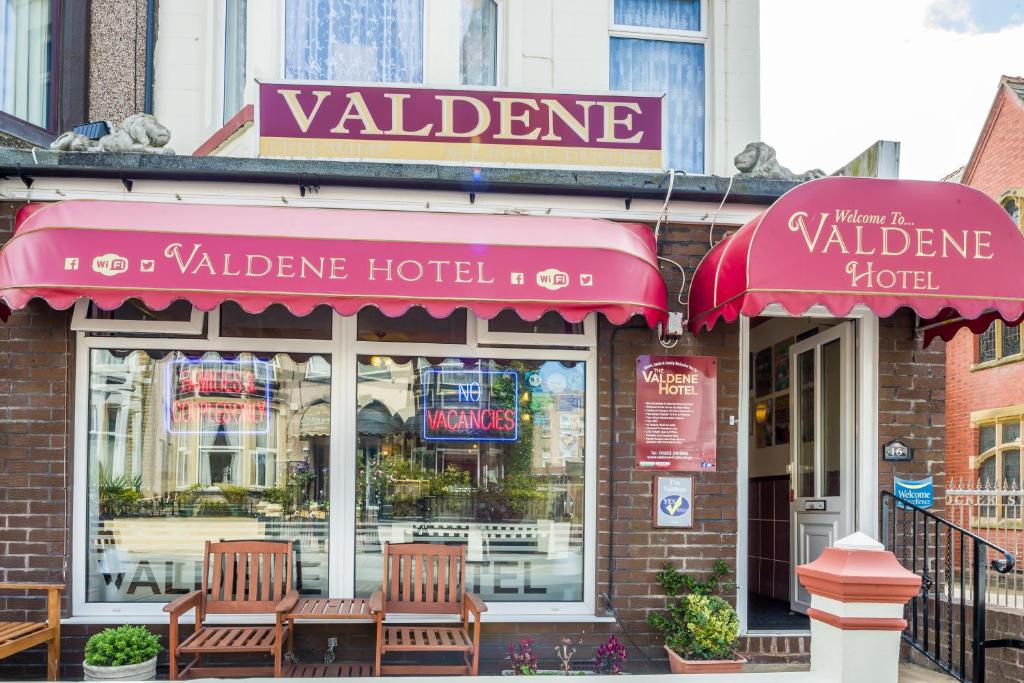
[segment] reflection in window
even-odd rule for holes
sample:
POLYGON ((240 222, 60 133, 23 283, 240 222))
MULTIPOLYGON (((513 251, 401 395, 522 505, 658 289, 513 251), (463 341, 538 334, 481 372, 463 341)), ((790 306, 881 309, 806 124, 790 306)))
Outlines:
POLYGON ((50 102, 51 56, 51 0, 3 0, 0 4, 0 111, 43 128, 47 128, 50 102))
POLYGON ((304 594, 326 595, 328 580, 329 437, 330 365, 326 358, 240 353, 232 355, 93 350, 90 357, 87 602, 164 602, 198 587, 204 541, 226 539, 294 539, 302 567, 298 582, 304 594), (314 358, 318 377, 328 373, 327 381, 306 379, 314 358))
POLYGON ((285 78, 314 80, 336 80, 372 82, 419 83, 423 81, 423 0, 285 0, 285 78))
POLYGON ((466 545, 470 588, 490 601, 579 601, 583 599, 583 527, 585 439, 585 363, 579 362, 363 356, 358 357, 357 468, 356 494, 357 508, 356 594, 365 597, 380 586, 384 542, 430 541, 466 545))

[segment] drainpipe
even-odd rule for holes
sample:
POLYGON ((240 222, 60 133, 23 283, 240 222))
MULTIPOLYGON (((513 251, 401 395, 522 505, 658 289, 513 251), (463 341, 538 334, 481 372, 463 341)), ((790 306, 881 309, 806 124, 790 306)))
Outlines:
POLYGON ((157 6, 157 0, 147 0, 146 33, 144 79, 144 113, 153 114, 153 82, 156 16, 157 6))

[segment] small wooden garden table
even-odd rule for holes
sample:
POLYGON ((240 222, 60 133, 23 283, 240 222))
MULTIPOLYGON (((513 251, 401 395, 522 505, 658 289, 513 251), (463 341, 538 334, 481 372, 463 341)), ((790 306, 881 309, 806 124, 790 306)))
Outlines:
MULTIPOLYGON (((291 611, 284 616, 285 623, 290 623, 288 650, 293 650, 292 638, 294 633, 296 620, 334 621, 355 620, 373 621, 373 615, 369 608, 369 600, 361 598, 310 598, 299 600, 291 611)), ((289 673, 290 677, 303 678, 350 677, 366 677, 372 675, 372 665, 368 663, 339 663, 330 665, 320 664, 296 664, 289 673)))

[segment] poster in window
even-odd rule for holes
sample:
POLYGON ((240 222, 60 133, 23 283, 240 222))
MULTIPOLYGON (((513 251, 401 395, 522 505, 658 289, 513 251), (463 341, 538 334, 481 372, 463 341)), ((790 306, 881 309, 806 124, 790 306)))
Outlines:
POLYGON ((790 416, 789 395, 785 394, 776 397, 774 401, 774 444, 778 446, 790 444, 790 416))
POLYGON ((755 352, 753 371, 755 387, 755 396, 763 396, 772 393, 772 349, 769 347, 755 352))
POLYGON ((710 357, 682 356, 644 356, 637 358, 636 393, 636 449, 637 467, 663 471, 716 471, 717 406, 717 359, 710 357))
POLYGON ((765 448, 770 447, 774 444, 773 407, 773 399, 761 399, 755 402, 754 416, 755 430, 755 448, 765 448))
POLYGON ((791 344, 791 339, 787 339, 774 345, 774 391, 776 392, 788 390, 790 381, 789 351, 791 344))

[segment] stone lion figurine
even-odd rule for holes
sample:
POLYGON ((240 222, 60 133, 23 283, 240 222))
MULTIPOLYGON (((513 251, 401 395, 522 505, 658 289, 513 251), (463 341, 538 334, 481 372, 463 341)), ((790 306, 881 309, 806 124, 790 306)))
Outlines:
POLYGON ((109 124, 112 132, 97 140, 93 140, 83 135, 70 131, 61 135, 50 145, 51 149, 61 151, 169 154, 174 154, 173 150, 166 145, 171 135, 170 131, 151 114, 135 114, 126 118, 119 128, 109 124))
POLYGON ((738 177, 747 178, 773 179, 800 182, 821 178, 826 175, 821 169, 813 169, 801 174, 794 173, 789 169, 780 165, 776 158, 776 152, 774 148, 764 142, 751 142, 734 159, 734 163, 739 172, 738 177))

